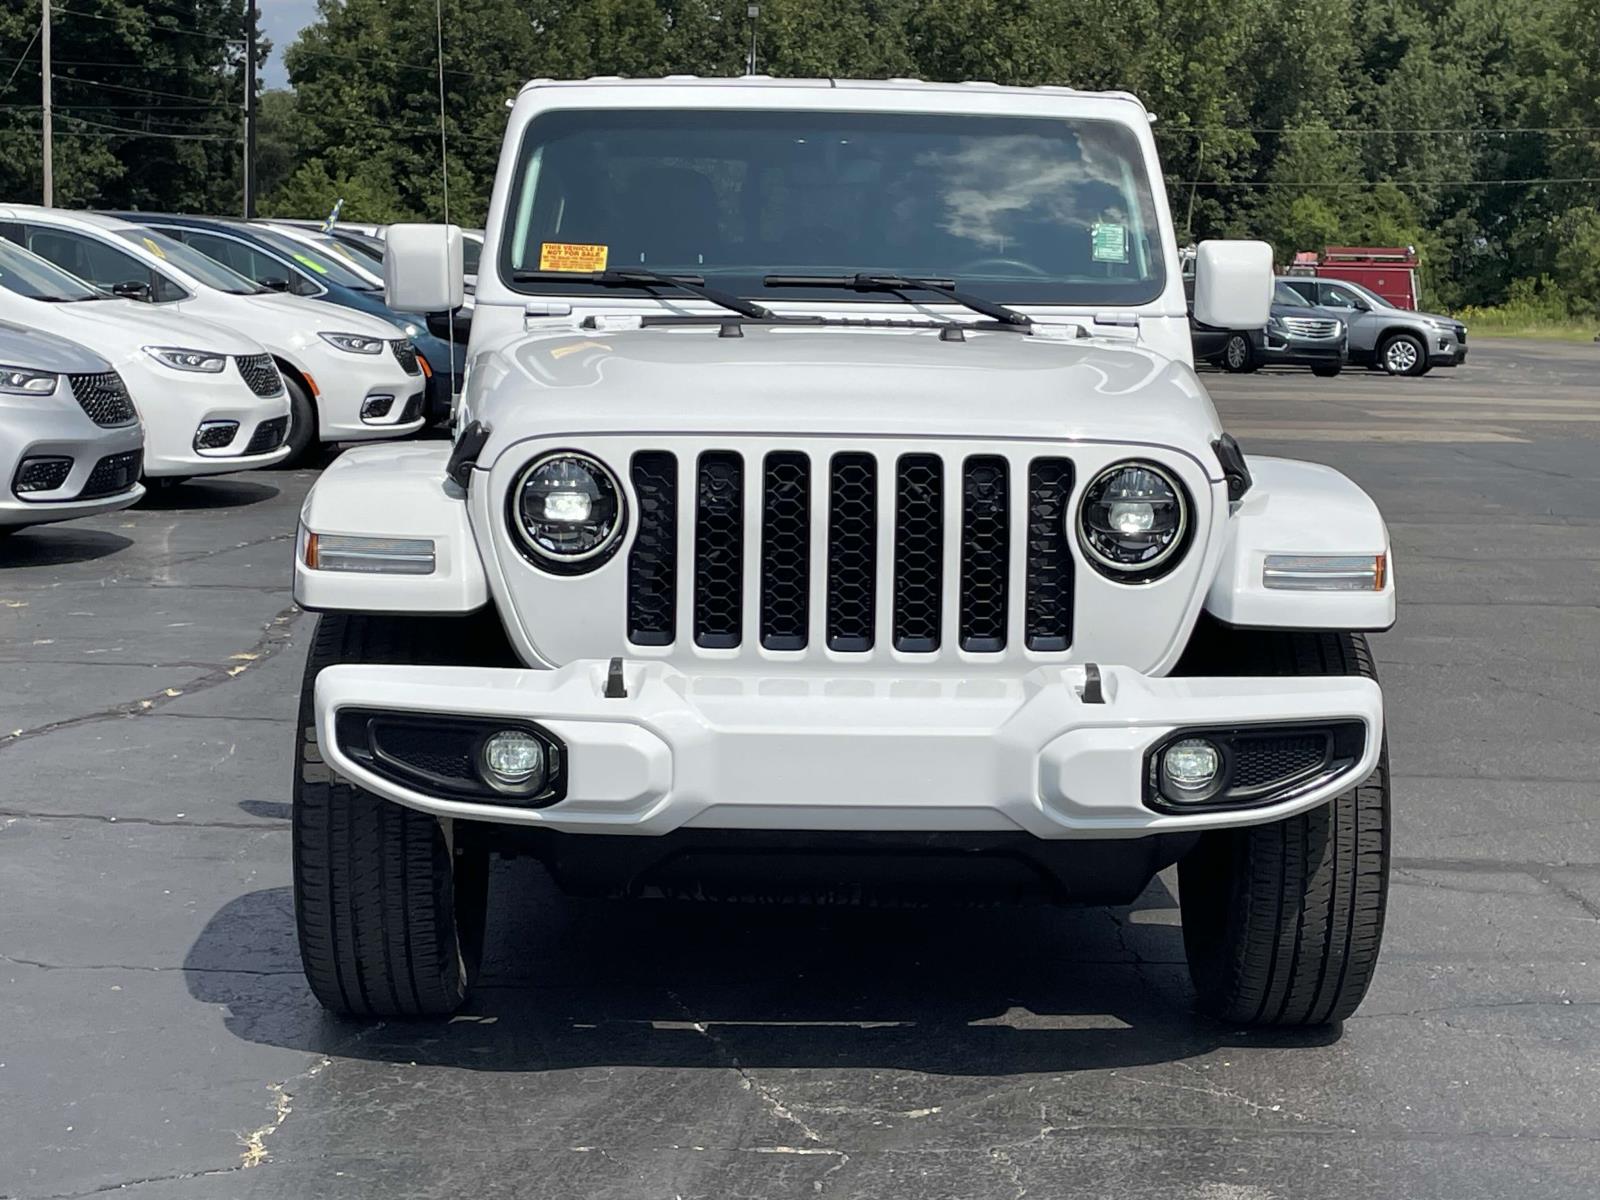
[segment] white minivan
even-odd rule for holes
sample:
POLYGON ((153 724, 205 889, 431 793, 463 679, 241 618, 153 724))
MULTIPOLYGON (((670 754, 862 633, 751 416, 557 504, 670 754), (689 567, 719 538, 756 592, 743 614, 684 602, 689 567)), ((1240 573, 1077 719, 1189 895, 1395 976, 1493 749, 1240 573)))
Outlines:
POLYGON ((102 215, 23 205, 0 205, 0 236, 22 245, 71 273, 115 294, 234 328, 265 345, 285 379, 292 409, 289 441, 291 462, 316 442, 366 441, 411 433, 422 427, 425 380, 412 344, 401 329, 377 317, 266 290, 181 243, 142 226, 102 215))
POLYGON ((147 479, 172 480, 271 465, 286 458, 290 408, 282 377, 261 345, 227 327, 111 296, 8 241, 0 240, 0 318, 22 327, 76 341, 110 362, 146 426, 142 475, 147 479))

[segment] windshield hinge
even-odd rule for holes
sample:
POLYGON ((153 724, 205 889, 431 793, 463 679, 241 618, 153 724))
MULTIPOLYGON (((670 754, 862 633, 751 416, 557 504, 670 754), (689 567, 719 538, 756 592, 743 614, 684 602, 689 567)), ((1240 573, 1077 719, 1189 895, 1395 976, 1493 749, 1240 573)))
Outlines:
POLYGON ((1119 311, 1106 311, 1095 314, 1093 319, 1094 325, 1099 325, 1137 328, 1140 322, 1138 313, 1119 311))
POLYGON ((524 304, 524 318, 547 317, 563 317, 570 316, 572 312, 572 306, 570 302, 562 301, 531 301, 524 304))

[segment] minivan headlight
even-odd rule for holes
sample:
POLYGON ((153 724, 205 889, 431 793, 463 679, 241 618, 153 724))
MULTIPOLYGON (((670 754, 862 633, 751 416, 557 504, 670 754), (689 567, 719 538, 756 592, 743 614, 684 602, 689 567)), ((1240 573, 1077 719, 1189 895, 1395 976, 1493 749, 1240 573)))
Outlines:
POLYGON ((145 352, 166 366, 180 371, 213 374, 222 372, 227 363, 227 355, 185 348, 171 347, 147 346, 145 352))
POLYGON ((575 452, 557 452, 540 457, 523 470, 510 491, 511 520, 523 549, 542 566, 571 574, 597 566, 617 547, 623 528, 623 496, 614 474, 595 458, 575 452))
POLYGON ((385 339, 358 334, 334 332, 320 332, 319 337, 336 348, 349 353, 368 355, 376 355, 382 352, 386 345, 385 339))
POLYGON ((52 373, 11 366, 0 365, 0 394, 23 395, 48 395, 55 392, 58 376, 52 373))
POLYGON ((1115 464, 1096 475, 1085 489, 1078 511, 1078 538, 1091 563, 1103 574, 1122 582, 1143 582, 1157 577, 1176 565, 1187 542, 1190 528, 1189 504, 1182 485, 1167 470, 1149 462, 1132 461, 1115 464))

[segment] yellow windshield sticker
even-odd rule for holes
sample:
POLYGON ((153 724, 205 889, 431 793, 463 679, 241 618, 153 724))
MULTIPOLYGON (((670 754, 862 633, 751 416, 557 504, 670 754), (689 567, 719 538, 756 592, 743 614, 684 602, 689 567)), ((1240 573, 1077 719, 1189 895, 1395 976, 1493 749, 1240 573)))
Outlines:
POLYGON ((545 271, 578 272, 588 272, 605 271, 607 263, 608 249, 607 245, 545 242, 541 244, 539 269, 545 271))
POLYGON ((328 274, 327 268, 309 257, 297 252, 291 255, 297 262, 309 269, 324 275, 328 274))
POLYGON ((147 237, 141 239, 151 253, 164 260, 168 257, 162 248, 153 238, 147 237))
POLYGON ((550 357, 554 360, 559 360, 572 354, 591 349, 610 350, 609 344, 586 340, 556 347, 550 350, 550 357))

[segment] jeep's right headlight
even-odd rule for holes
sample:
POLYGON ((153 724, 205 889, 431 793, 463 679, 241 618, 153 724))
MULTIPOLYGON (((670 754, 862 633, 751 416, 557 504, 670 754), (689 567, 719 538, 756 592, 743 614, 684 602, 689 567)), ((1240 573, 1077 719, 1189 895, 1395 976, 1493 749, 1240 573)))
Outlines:
POLYGON ((596 459, 580 453, 565 451, 544 455, 525 468, 514 483, 510 498, 513 524, 525 551, 546 568, 572 573, 597 567, 618 545, 623 528, 623 500, 620 486, 611 471, 596 459))
POLYGON ((1078 512, 1078 538, 1091 563, 1103 574, 1123 582, 1141 582, 1153 579, 1175 566, 1187 542, 1190 527, 1189 504, 1182 485, 1168 471, 1152 463, 1135 461, 1115 464, 1096 475, 1085 488, 1078 512))

